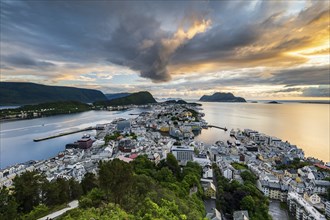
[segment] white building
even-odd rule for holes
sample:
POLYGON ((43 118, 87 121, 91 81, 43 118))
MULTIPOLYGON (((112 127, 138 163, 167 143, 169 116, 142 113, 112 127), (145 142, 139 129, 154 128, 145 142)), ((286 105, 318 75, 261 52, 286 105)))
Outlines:
POLYGON ((288 195, 288 204, 290 212, 294 213, 296 219, 299 220, 326 220, 325 216, 321 214, 311 205, 303 198, 297 193, 295 192, 289 192, 288 195))
POLYGON ((186 163, 188 161, 192 161, 193 159, 194 153, 194 149, 193 147, 185 146, 172 146, 171 151, 171 152, 179 162, 186 163))

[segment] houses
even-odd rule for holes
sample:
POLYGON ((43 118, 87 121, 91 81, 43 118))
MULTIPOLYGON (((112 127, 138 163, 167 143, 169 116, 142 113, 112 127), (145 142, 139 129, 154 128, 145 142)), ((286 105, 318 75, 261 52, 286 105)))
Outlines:
POLYGON ((212 220, 222 220, 221 213, 215 208, 214 208, 212 213, 207 213, 206 218, 212 220))
POLYGON ((204 184, 203 185, 204 191, 204 195, 209 198, 214 199, 216 199, 216 188, 214 184, 212 183, 214 182, 208 182, 204 184))
POLYGON ((303 195, 303 198, 311 204, 313 205, 318 204, 322 201, 321 200, 320 196, 319 196, 315 193, 309 195, 306 191, 303 195))
POLYGON ((295 218, 301 220, 326 220, 325 216, 320 213, 310 204, 302 197, 296 192, 289 192, 288 195, 288 201, 289 211, 294 214, 295 218))

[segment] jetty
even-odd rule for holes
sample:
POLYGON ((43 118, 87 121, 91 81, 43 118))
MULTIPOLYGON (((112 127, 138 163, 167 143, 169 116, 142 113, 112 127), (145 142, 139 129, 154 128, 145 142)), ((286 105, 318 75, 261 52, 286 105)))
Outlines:
POLYGON ((34 142, 37 142, 46 140, 55 138, 68 135, 81 132, 86 131, 93 130, 97 128, 91 126, 86 128, 74 130, 60 133, 52 135, 45 137, 44 137, 33 139, 34 142))
POLYGON ((222 127, 213 125, 208 125, 209 128, 216 128, 221 129, 225 131, 227 131, 227 128, 226 127, 222 127))

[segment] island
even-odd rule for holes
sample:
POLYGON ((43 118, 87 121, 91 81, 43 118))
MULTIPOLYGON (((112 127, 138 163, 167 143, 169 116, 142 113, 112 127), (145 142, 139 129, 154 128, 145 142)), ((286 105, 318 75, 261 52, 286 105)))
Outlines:
POLYGON ((208 102, 246 102, 246 100, 245 99, 241 97, 237 97, 232 94, 233 93, 227 93, 217 92, 212 95, 203 95, 200 99, 199 101, 208 102))
POLYGON ((267 104, 282 104, 282 103, 275 101, 269 101, 271 102, 267 102, 267 104))

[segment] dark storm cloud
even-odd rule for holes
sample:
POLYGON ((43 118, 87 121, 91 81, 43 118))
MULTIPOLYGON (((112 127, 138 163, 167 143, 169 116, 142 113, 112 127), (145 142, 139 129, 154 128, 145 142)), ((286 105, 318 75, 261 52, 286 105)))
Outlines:
POLYGON ((3 56, 2 59, 3 61, 12 66, 14 66, 20 68, 48 68, 55 67, 55 64, 51 63, 51 62, 35 60, 34 59, 27 56, 21 55, 15 55, 11 56, 3 56))
MULTIPOLYGON (((141 77, 150 79, 154 82, 165 82, 171 80, 176 70, 168 71, 171 65, 185 66, 198 65, 207 62, 220 63, 214 68, 221 69, 221 65, 233 68, 245 66, 272 66, 285 65, 305 62, 305 58, 297 57, 291 60, 283 54, 289 50, 296 49, 313 41, 314 35, 303 31, 301 35, 290 36, 299 32, 299 27, 315 33, 323 28, 320 24, 327 15, 327 3, 320 1, 313 4, 294 16, 288 16, 285 11, 290 3, 285 1, 278 2, 272 1, 241 1, 177 2, 173 1, 163 2, 77 1, 1 1, 1 66, 12 69, 25 67, 38 70, 42 68, 45 75, 61 72, 60 65, 55 65, 56 62, 64 63, 62 67, 71 67, 98 63, 104 65, 116 64, 128 67, 140 73, 141 77), (200 30, 191 35, 183 36, 175 35, 181 26, 186 33, 195 25, 194 21, 202 21, 203 19, 211 21, 210 28, 200 30), (44 71, 45 68, 52 69, 57 67, 58 71, 50 72, 44 71), (164 39, 171 43, 164 45, 164 39)), ((211 83, 246 84, 266 84, 301 85, 306 84, 321 85, 326 83, 325 70, 315 68, 309 70, 312 75, 298 69, 292 72, 283 70, 272 74, 270 78, 262 77, 262 73, 249 74, 240 76, 239 80, 230 78, 217 80, 211 83)))

